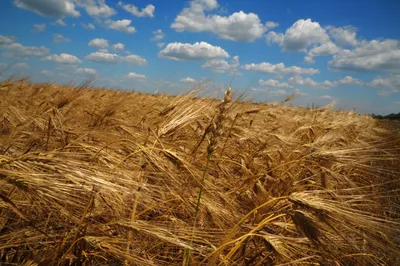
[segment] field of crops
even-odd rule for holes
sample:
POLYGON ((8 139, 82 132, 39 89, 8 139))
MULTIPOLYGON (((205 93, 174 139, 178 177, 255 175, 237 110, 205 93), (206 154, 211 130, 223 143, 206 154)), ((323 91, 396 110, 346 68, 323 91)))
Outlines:
POLYGON ((196 91, 185 96, 151 95, 82 86, 75 88, 51 84, 32 84, 26 80, 0 82, 0 265, 336 265, 400 265, 400 138, 399 127, 390 126, 369 116, 333 110, 328 107, 312 109, 238 101, 237 95, 227 89, 223 101, 196 97, 196 91))

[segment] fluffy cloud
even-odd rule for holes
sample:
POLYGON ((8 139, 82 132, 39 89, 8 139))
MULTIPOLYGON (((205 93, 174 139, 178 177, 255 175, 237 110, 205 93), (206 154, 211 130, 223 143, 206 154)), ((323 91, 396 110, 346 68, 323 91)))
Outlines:
POLYGON ((113 44, 112 47, 114 51, 120 52, 124 51, 125 46, 123 45, 125 44, 119 43, 115 43, 117 44, 113 44))
POLYGON ((338 27, 328 26, 326 28, 330 37, 341 46, 356 46, 358 42, 357 43, 356 34, 356 30, 355 28, 350 26, 342 27, 338 27))
POLYGON ((142 74, 138 74, 133 72, 128 73, 125 77, 126 77, 130 79, 145 79, 146 77, 146 76, 142 74))
POLYGON ((75 0, 75 1, 78 7, 83 7, 90 16, 97 18, 107 18, 117 13, 116 12, 113 8, 111 8, 107 5, 106 5, 104 0, 75 0))
POLYGON ((367 71, 381 71, 400 72, 400 56, 399 41, 387 39, 387 40, 378 41, 380 40, 364 41, 360 42, 352 51, 347 49, 343 50, 333 57, 333 58, 329 63, 329 67, 331 70, 352 71, 358 72, 367 71))
POLYGON ((263 73, 281 75, 311 75, 319 73, 319 69, 309 68, 303 68, 295 66, 287 67, 285 67, 284 63, 273 64, 266 62, 262 62, 264 63, 257 64, 251 63, 253 64, 247 64, 241 67, 244 69, 248 71, 258 72, 263 73))
POLYGON ((307 86, 308 87, 324 89, 328 89, 331 87, 335 86, 335 83, 330 81, 318 82, 315 81, 310 78, 304 78, 300 76, 295 76, 288 79, 288 83, 292 84, 293 85, 307 86))
POLYGON ((261 78, 258 82, 259 85, 265 87, 281 88, 285 88, 285 89, 289 88, 293 88, 293 86, 285 82, 281 82, 277 80, 272 79, 266 80, 262 80, 261 78))
MULTIPOLYGON (((48 48, 42 46, 38 47, 34 46, 24 46, 18 43, 10 43, 12 44, 8 44, 3 47, 7 52, 4 54, 7 56, 23 58, 34 57, 40 57, 48 55, 50 51, 49 50, 48 48)), ((7 37, 3 41, 7 41, 7 42, 11 39, 6 39, 7 37)), ((0 45, 2 41, 0 38, 0 39, 0 45)))
POLYGON ((321 44, 325 43, 329 41, 329 37, 326 31, 322 28, 318 22, 312 22, 311 19, 303 20, 305 19, 300 19, 294 23, 291 27, 286 30, 285 34, 273 32, 269 32, 266 36, 266 41, 269 43, 277 43, 282 47, 284 51, 295 52, 306 51, 308 47, 314 44, 321 44))
POLYGON ((140 17, 154 17, 155 6, 150 4, 148 5, 140 11, 139 10, 137 7, 131 4, 122 4, 124 3, 120 1, 119 3, 118 1, 118 6, 122 7, 124 10, 130 13, 135 16, 140 17))
POLYGON ((61 19, 57 19, 56 21, 51 23, 53 26, 62 26, 64 27, 68 25, 61 19))
POLYGON ((74 1, 66 0, 43 0, 39 1, 35 0, 14 0, 14 4, 18 7, 24 9, 34 12, 42 16, 48 17, 61 18, 69 16, 70 17, 79 17, 80 13, 76 10, 75 11, 75 6, 74 1))
POLYGON ((100 51, 89 54, 85 58, 86 60, 95 62, 99 63, 114 64, 120 63, 122 61, 120 56, 116 55, 118 54, 114 54, 103 52, 98 52, 100 51))
POLYGON ((337 81, 336 80, 336 85, 358 85, 362 86, 364 84, 360 79, 354 78, 350 76, 347 76, 342 79, 337 81))
POLYGON ((227 62, 226 60, 222 59, 215 59, 207 60, 205 64, 201 66, 203 67, 201 68, 213 70, 212 71, 214 72, 219 73, 228 73, 231 75, 236 75, 241 74, 237 72, 237 70, 239 66, 239 56, 234 56, 231 62, 227 62))
POLYGON ((46 25, 44 23, 42 24, 34 24, 33 27, 33 31, 36 32, 41 32, 45 30, 46 29, 46 25))
POLYGON ((97 51, 86 56, 85 59, 89 61, 98 62, 96 63, 115 64, 125 62, 131 64, 138 65, 142 66, 147 65, 147 60, 137 55, 120 56, 116 54, 113 54, 106 52, 97 51))
POLYGON ((340 49, 333 43, 332 42, 328 42, 323 44, 322 44, 319 46, 314 47, 308 51, 308 55, 306 56, 304 60, 308 63, 314 63, 313 57, 318 56, 329 55, 337 53, 340 49))
POLYGON ((190 77, 187 77, 182 79, 181 78, 180 82, 189 83, 195 84, 200 82, 195 79, 190 77))
POLYGON ((155 31, 153 31, 153 39, 152 37, 151 41, 159 41, 163 39, 164 39, 165 35, 162 31, 163 30, 159 29, 155 31))
POLYGON ((175 43, 169 43, 164 49, 159 52, 158 57, 162 58, 174 60, 207 60, 219 58, 229 58, 229 54, 222 48, 218 46, 214 46, 208 43, 204 42, 197 42, 193 44, 185 43, 173 42, 175 43))
POLYGON ((69 54, 63 53, 59 54, 61 55, 54 54, 41 59, 43 61, 48 61, 63 64, 76 64, 81 63, 81 60, 80 60, 75 56, 69 54))
POLYGON ((216 34, 221 38, 236 41, 251 42, 261 37, 268 28, 262 24, 257 14, 251 13, 246 14, 242 11, 236 12, 229 16, 211 15, 206 15, 204 11, 211 11, 217 8, 218 4, 216 0, 192 0, 189 7, 182 10, 177 16, 171 27, 172 28, 179 32, 185 31, 196 32, 210 32, 216 34))
POLYGON ((12 43, 17 39, 13 36, 4 36, 0 35, 0 46, 7 44, 10 44, 12 43))
POLYGON ((278 23, 270 21, 268 21, 265 25, 265 26, 267 29, 267 30, 278 27, 279 25, 278 23))
POLYGON ((90 47, 99 48, 107 48, 109 45, 108 40, 99 38, 94 38, 96 39, 92 39, 88 44, 90 47))
POLYGON ((72 41, 68 38, 67 38, 60 34, 53 34, 53 42, 56 43, 69 42, 72 41))
POLYGON ((389 95, 393 93, 399 93, 400 91, 400 74, 394 74, 396 75, 391 75, 387 77, 377 77, 370 82, 366 84, 367 86, 381 89, 381 91, 377 93, 383 96, 389 95))
POLYGON ((75 73, 89 75, 96 75, 97 73, 98 72, 94 69, 90 68, 79 68, 77 69, 76 69, 75 73))
POLYGON ((147 65, 147 60, 137 55, 128 55, 124 57, 122 57, 122 59, 123 61, 131 64, 138 65, 142 66, 147 65))
POLYGON ((132 21, 127 19, 122 19, 124 20, 119 20, 115 21, 111 20, 107 20, 106 23, 108 26, 108 28, 118 31, 124 32, 127 33, 135 33, 136 31, 135 27, 131 26, 130 25, 132 21))
POLYGON ((82 22, 81 25, 82 27, 88 30, 95 30, 95 26, 91 23, 86 24, 82 22))

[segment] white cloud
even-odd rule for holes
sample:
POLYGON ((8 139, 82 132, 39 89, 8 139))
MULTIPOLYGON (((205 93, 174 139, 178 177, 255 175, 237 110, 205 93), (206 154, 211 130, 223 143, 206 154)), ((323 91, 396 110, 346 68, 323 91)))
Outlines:
POLYGON ((81 74, 92 75, 96 75, 97 73, 98 72, 94 69, 90 68, 79 68, 74 72, 81 74))
POLYGON ((83 62, 80 60, 75 56, 69 54, 63 53, 59 54, 61 55, 54 54, 41 59, 43 61, 48 61, 63 64, 77 64, 83 62))
POLYGON ((99 38, 94 38, 96 39, 92 39, 88 44, 90 47, 99 48, 107 48, 109 45, 108 40, 99 38))
POLYGON ((193 44, 185 43, 173 42, 175 43, 169 43, 164 49, 160 51, 158 55, 160 58, 164 58, 174 60, 206 60, 220 58, 229 58, 229 54, 222 48, 218 46, 214 46, 206 42, 197 42, 193 44))
POLYGON ((330 55, 333 54, 337 53, 340 49, 335 44, 331 42, 326 42, 328 43, 321 44, 320 46, 316 46, 311 49, 308 51, 308 55, 304 58, 305 62, 309 63, 313 63, 316 62, 312 59, 316 56, 330 55))
POLYGON ((153 31, 153 35, 154 35, 152 39, 150 40, 153 41, 159 41, 163 39, 164 39, 165 35, 162 31, 163 30, 159 29, 155 31, 153 31))
POLYGON ((4 54, 7 56, 23 58, 32 57, 30 56, 40 57, 48 55, 50 51, 49 50, 48 48, 42 46, 38 47, 34 46, 24 46, 18 43, 11 43, 11 44, 4 46, 4 48, 7 52, 4 54))
POLYGON ((356 34, 356 30, 355 28, 350 26, 340 27, 327 26, 326 28, 330 37, 341 46, 356 46, 358 42, 357 43, 356 34))
POLYGON ((267 30, 278 27, 280 25, 277 23, 272 21, 268 21, 265 25, 267 29, 267 30))
POLYGON ((76 4, 80 7, 83 7, 90 16, 97 18, 107 18, 117 13, 116 12, 113 8, 111 8, 107 5, 106 5, 104 0, 75 0, 76 4))
POLYGON ((90 54, 85 57, 86 60, 95 62, 99 63, 114 64, 120 63, 122 61, 121 57, 116 54, 107 53, 98 51, 90 54))
POLYGON ((118 52, 122 52, 126 49, 125 48, 124 44, 120 43, 117 43, 112 45, 113 50, 118 52))
POLYGON ((285 88, 285 89, 289 88, 293 88, 293 86, 285 82, 281 82, 277 80, 272 79, 266 80, 262 80, 261 78, 258 82, 259 85, 265 87, 281 88, 285 88))
POLYGON ((98 48, 98 52, 108 53, 109 52, 108 49, 104 48, 100 48, 99 50, 98 48))
POLYGON ((147 65, 147 60, 137 55, 134 55, 120 56, 116 54, 113 54, 106 52, 97 51, 86 56, 85 59, 89 61, 98 62, 96 63, 115 64, 125 62, 131 64, 142 66, 147 65))
POLYGON ((86 24, 82 22, 81 25, 82 27, 88 30, 95 30, 95 26, 91 23, 86 24))
POLYGON ((57 19, 56 21, 51 23, 53 26, 62 26, 64 27, 68 25, 61 19, 57 19))
POLYGON ((133 72, 129 72, 131 73, 128 73, 125 77, 132 79, 145 79, 146 77, 146 76, 142 74, 138 74, 133 72))
POLYGON ((398 75, 392 75, 385 77, 377 77, 372 80, 372 81, 366 84, 367 86, 381 89, 381 91, 377 93, 383 96, 389 95, 393 93, 399 93, 400 91, 400 74, 396 74, 398 75))
POLYGON ((165 43, 164 42, 160 42, 158 43, 157 44, 157 45, 160 49, 165 46, 165 43))
POLYGON ((56 43, 69 42, 72 41, 68 38, 67 38, 60 34, 53 34, 53 42, 56 43))
POLYGON ((108 26, 108 28, 118 31, 124 32, 127 33, 135 33, 136 31, 135 27, 131 26, 130 25, 132 21, 127 19, 122 19, 124 20, 119 20, 115 21, 111 20, 107 20, 106 23, 108 26))
POLYGON ((12 43, 17 39, 13 36, 4 36, 0 35, 0 46, 7 44, 10 44, 12 43))
POLYGON ((322 28, 318 22, 314 22, 309 19, 305 20, 301 19, 294 23, 291 27, 286 30, 285 34, 273 32, 269 32, 266 37, 267 43, 276 43, 280 45, 283 49, 283 51, 295 52, 306 51, 308 47, 314 44, 321 44, 325 43, 329 41, 329 37, 326 31, 322 28))
POLYGON ((221 38, 236 41, 251 42, 261 37, 267 29, 261 22, 257 14, 251 13, 246 14, 242 11, 236 12, 229 16, 211 15, 206 15, 204 11, 211 11, 217 8, 218 4, 216 0, 192 0, 189 7, 182 10, 176 17, 174 23, 170 26, 178 32, 186 31, 195 32, 210 32, 216 34, 221 38))
POLYGON ((188 77, 181 79, 180 82, 188 83, 192 83, 195 84, 199 83, 199 81, 195 79, 190 77, 188 77))
POLYGON ((128 55, 124 57, 123 56, 123 61, 132 64, 142 66, 147 65, 147 60, 137 55, 128 55))
POLYGON ((400 72, 400 56, 399 41, 388 39, 380 41, 379 40, 365 41, 360 42, 353 50, 346 49, 341 51, 336 55, 333 58, 329 63, 329 67, 331 70, 352 71, 358 72, 367 71, 383 71, 400 72))
POLYGON ((362 86, 364 84, 360 79, 354 78, 350 76, 347 76, 342 79, 337 81, 336 84, 337 85, 358 85, 362 86))
POLYGON ((297 85, 309 87, 313 88, 328 89, 331 87, 335 86, 335 83, 330 81, 324 80, 326 81, 321 82, 317 82, 308 77, 306 78, 304 78, 300 76, 293 76, 295 77, 290 77, 287 82, 293 85, 297 85))
POLYGON ((75 11, 75 6, 74 1, 66 0, 40 0, 42 1, 34 0, 14 0, 14 4, 18 7, 24 9, 34 12, 42 16, 48 17, 61 18, 69 16, 70 17, 79 17, 80 13, 76 10, 75 11))
POLYGON ((237 70, 239 66, 239 56, 234 56, 230 63, 223 59, 215 59, 207 60, 205 64, 202 65, 202 68, 212 70, 213 72, 220 73, 228 73, 231 75, 240 75, 240 74, 237 70))
POLYGON ((140 17, 154 17, 155 6, 151 4, 148 5, 140 11, 139 10, 135 5, 129 4, 122 4, 124 3, 120 1, 119 3, 118 1, 118 6, 122 7, 124 10, 130 13, 135 16, 140 17))
POLYGON ((266 62, 262 62, 264 63, 257 64, 251 63, 253 64, 247 64, 241 67, 244 69, 248 71, 249 71, 272 74, 281 75, 311 75, 319 73, 319 69, 309 68, 303 68, 295 66, 287 67, 285 67, 284 63, 273 64, 266 62))
POLYGON ((45 30, 46 28, 46 24, 42 23, 44 24, 34 24, 33 27, 33 31, 36 32, 41 32, 45 30))

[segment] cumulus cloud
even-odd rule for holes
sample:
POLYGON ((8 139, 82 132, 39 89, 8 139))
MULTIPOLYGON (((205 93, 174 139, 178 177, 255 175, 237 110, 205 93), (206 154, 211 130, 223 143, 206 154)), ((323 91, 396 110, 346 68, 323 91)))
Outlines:
POLYGON ((112 47, 114 51, 119 52, 123 52, 125 48, 124 44, 120 43, 115 43, 117 44, 113 44, 112 47))
POLYGON ((81 25, 82 27, 88 30, 95 30, 95 26, 91 23, 88 23, 86 24, 82 22, 81 25))
POLYGON ((159 30, 153 31, 153 36, 151 40, 152 41, 159 41, 163 39, 164 39, 165 35, 162 31, 161 29, 157 29, 159 30))
POLYGON ((190 60, 194 61, 207 60, 219 58, 229 58, 229 54, 222 48, 218 46, 214 46, 206 42, 197 42, 193 44, 187 43, 183 43, 175 42, 173 43, 169 43, 164 49, 159 52, 158 57, 162 58, 174 60, 190 60))
POLYGON ((34 12, 42 16, 49 17, 57 18, 72 17, 79 17, 80 13, 75 9, 75 1, 65 0, 43 0, 39 1, 35 0, 14 0, 14 4, 18 7, 24 9, 34 12))
POLYGON ((329 67, 331 70, 350 71, 358 72, 367 71, 381 71, 400 72, 400 56, 399 41, 388 39, 380 41, 379 40, 365 41, 360 42, 353 50, 346 49, 341 51, 336 55, 333 58, 329 63, 329 67))
POLYGON ((34 24, 33 27, 33 31, 36 32, 41 32, 45 30, 46 28, 46 24, 42 23, 44 24, 34 24))
POLYGON ((126 11, 137 17, 154 17, 155 6, 151 4, 148 5, 140 11, 139 10, 135 5, 129 4, 124 4, 124 3, 120 1, 117 5, 124 9, 126 11))
POLYGON ((356 28, 355 28, 351 26, 339 27, 327 26, 326 28, 330 37, 341 46, 356 46, 358 42, 356 38, 356 28))
POLYGON ((239 66, 239 56, 234 56, 230 63, 223 59, 215 59, 207 60, 205 64, 201 66, 203 67, 201 68, 208 69, 209 69, 216 73, 227 73, 231 75, 240 75, 240 74, 237 70, 239 66))
POLYGON ((89 61, 100 63, 111 64, 117 64, 123 62, 125 62, 131 64, 138 65, 142 66, 147 65, 147 60, 137 55, 135 55, 119 56, 119 55, 106 52, 97 51, 86 56, 85 59, 89 61))
POLYGON ((108 40, 100 38, 94 38, 96 39, 92 39, 88 44, 90 47, 99 48, 107 48, 109 45, 108 40))
POLYGON ((366 84, 367 86, 381 89, 381 91, 377 93, 383 96, 389 95, 395 93, 399 93, 400 91, 400 74, 393 74, 395 75, 390 75, 386 77, 378 77, 374 78, 374 79, 366 84))
POLYGON ((142 74, 138 74, 133 72, 128 73, 125 77, 131 79, 145 79, 146 77, 146 76, 142 74))
POLYGON ((190 77, 185 77, 187 78, 183 78, 179 81, 182 82, 186 83, 190 83, 194 84, 199 83, 199 81, 195 79, 190 77))
POLYGON ((277 22, 269 21, 265 23, 265 26, 267 30, 268 30, 278 27, 279 25, 277 22))
POLYGON ((16 38, 13 36, 4 36, 0 35, 0 46, 13 43, 14 41, 15 43, 16 38))
POLYGON ((107 53, 105 52, 101 52, 97 51, 86 56, 85 58, 86 60, 95 62, 100 63, 112 64, 116 64, 122 62, 121 57, 116 54, 107 53))
POLYGON ((228 16, 222 16, 213 14, 211 15, 206 15, 205 11, 211 11, 217 8, 218 4, 216 0, 192 0, 187 8, 184 8, 177 16, 171 26, 177 32, 187 31, 192 32, 210 32, 215 34, 221 38, 236 41, 251 42, 261 37, 266 32, 267 27, 262 24, 258 16, 253 13, 245 13, 242 11, 236 12, 228 16))
POLYGON ((337 53, 340 49, 335 44, 331 42, 326 42, 328 43, 321 44, 320 46, 316 46, 311 49, 308 51, 308 55, 304 58, 305 62, 310 63, 314 63, 314 59, 313 58, 317 56, 329 55, 337 53))
POLYGON ((83 62, 80 60, 75 56, 65 53, 61 53, 60 55, 56 54, 51 55, 43 58, 40 60, 44 61, 48 61, 63 64, 77 64, 83 62))
POLYGON ((147 65, 147 60, 137 55, 128 55, 124 57, 122 57, 122 59, 123 61, 131 64, 138 65, 142 66, 147 65))
POLYGON ((92 75, 92 76, 97 74, 97 71, 95 69, 89 68, 80 68, 76 69, 75 73, 88 75, 92 75))
POLYGON ((7 37, 2 40, 1 39, 0 37, 0 45, 2 41, 5 42, 6 44, 3 48, 7 51, 4 55, 12 57, 24 58, 33 57, 40 57, 48 55, 50 51, 48 48, 42 46, 38 47, 34 46, 24 46, 18 43, 14 43, 8 44, 10 40, 7 37))
POLYGON ((68 38, 67 38, 60 34, 53 34, 53 42, 56 43, 70 42, 71 40, 68 38))
POLYGON ((294 52, 306 52, 307 48, 314 44, 324 44, 330 40, 326 30, 322 28, 318 22, 314 22, 310 19, 305 20, 301 19, 294 23, 291 27, 286 30, 285 34, 273 32, 269 32, 266 36, 266 41, 269 43, 276 43, 280 45, 283 49, 283 51, 294 52))
POLYGON ((358 85, 362 86, 364 84, 360 79, 354 78, 350 76, 347 76, 342 79, 337 81, 336 80, 336 85, 358 85))
POLYGON ((248 71, 258 72, 263 73, 281 75, 312 75, 316 74, 320 72, 318 69, 310 68, 303 68, 295 66, 287 67, 283 63, 273 64, 266 62, 262 62, 264 63, 257 64, 251 63, 253 64, 247 64, 241 67, 244 69, 248 71))
POLYGON ((285 82, 281 82, 277 80, 271 79, 267 80, 263 80, 261 78, 258 82, 259 85, 265 87, 282 88, 286 89, 291 88, 293 88, 293 86, 285 82))
POLYGON ((124 32, 127 33, 135 33, 136 31, 135 27, 131 26, 130 25, 132 21, 127 19, 123 19, 121 20, 117 20, 115 21, 111 20, 107 20, 106 23, 108 26, 108 28, 118 31, 124 32))
POLYGON ((87 14, 93 17, 98 18, 107 18, 117 13, 116 12, 113 8, 112 8, 107 5, 104 0, 75 0, 77 6, 82 7, 86 10, 87 14))
POLYGON ((61 19, 57 19, 56 21, 51 23, 53 26, 62 26, 64 27, 68 25, 61 19))
POLYGON ((361 86, 364 84, 360 79, 354 78, 350 76, 347 76, 342 79, 334 81, 330 81, 326 80, 321 82, 314 81, 313 79, 309 78, 304 78, 300 76, 295 76, 288 79, 288 83, 294 85, 305 86, 313 88, 328 89, 332 87, 344 85, 357 85, 361 86))

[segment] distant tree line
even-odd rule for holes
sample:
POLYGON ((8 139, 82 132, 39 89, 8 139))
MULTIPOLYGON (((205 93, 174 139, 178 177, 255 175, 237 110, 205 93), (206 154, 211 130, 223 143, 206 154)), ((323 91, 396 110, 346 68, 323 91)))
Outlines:
POLYGON ((381 116, 383 115, 378 115, 372 114, 372 117, 378 119, 383 119, 396 120, 400 120, 400 113, 395 114, 393 113, 387 115, 381 116))

